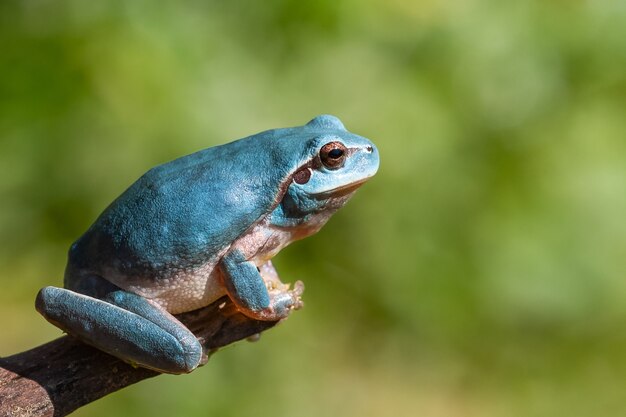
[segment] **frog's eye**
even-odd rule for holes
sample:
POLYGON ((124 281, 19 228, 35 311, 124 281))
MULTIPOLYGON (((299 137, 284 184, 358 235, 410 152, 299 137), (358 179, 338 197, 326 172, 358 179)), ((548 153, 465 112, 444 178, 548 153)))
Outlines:
POLYGON ((320 151, 320 159, 324 166, 330 169, 334 169, 338 168, 342 166, 345 160, 346 156, 346 147, 340 142, 330 142, 323 146, 320 151))

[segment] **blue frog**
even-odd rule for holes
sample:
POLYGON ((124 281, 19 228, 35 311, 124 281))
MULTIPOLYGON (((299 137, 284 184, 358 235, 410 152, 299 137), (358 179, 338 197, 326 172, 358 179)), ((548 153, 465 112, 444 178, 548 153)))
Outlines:
POLYGON ((133 184, 106 209, 95 222, 70 248, 63 288, 45 287, 37 294, 36 309, 50 322, 71 335, 127 362, 161 372, 178 374, 191 372, 200 364, 203 352, 200 341, 172 315, 204 307, 227 294, 241 313, 257 320, 282 320, 302 305, 303 284, 297 280, 293 288, 281 282, 270 260, 289 243, 316 233, 338 209, 342 207, 360 186, 375 174, 379 165, 379 152, 369 140, 349 132, 338 118, 322 114, 303 126, 265 131, 227 144, 206 149, 153 168, 133 184))

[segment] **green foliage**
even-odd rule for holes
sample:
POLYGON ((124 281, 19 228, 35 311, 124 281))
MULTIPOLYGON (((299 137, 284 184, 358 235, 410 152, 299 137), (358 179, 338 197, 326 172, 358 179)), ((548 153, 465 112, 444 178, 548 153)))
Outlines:
POLYGON ((76 413, 83 416, 113 415, 466 416, 624 415, 626 356, 626 222, 626 7, 621 1, 407 1, 233 2, 61 1, 32 0, 0 2, 0 263, 2 328, 0 354, 7 355, 50 339, 59 333, 36 314, 31 304, 39 286, 61 283, 66 250, 113 198, 149 167, 193 151, 273 127, 302 124, 321 112, 338 115, 350 130, 371 138, 381 149, 380 173, 316 236, 287 248, 275 261, 284 280, 306 282, 306 308, 254 344, 241 344, 217 354, 206 367, 186 377, 159 377, 109 397, 76 413))

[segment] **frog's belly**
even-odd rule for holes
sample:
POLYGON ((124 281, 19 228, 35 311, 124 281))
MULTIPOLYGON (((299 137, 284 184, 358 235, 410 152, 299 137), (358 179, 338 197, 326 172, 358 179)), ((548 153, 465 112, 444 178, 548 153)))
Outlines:
POLYGON ((216 267, 217 262, 211 262, 194 269, 177 273, 168 278, 162 278, 148 286, 142 285, 127 285, 126 289, 150 299, 160 305, 172 314, 176 314, 194 310, 208 305, 226 294, 216 267))
POLYGON ((260 222, 239 238, 230 246, 211 258, 206 264, 192 270, 173 273, 170 278, 160 278, 156 281, 150 281, 142 280, 136 284, 127 282, 117 284, 130 291, 141 295, 157 303, 173 314, 194 310, 208 305, 228 293, 223 285, 217 265, 226 252, 236 250, 242 253, 245 258, 259 267, 264 264, 291 242, 316 232, 328 218, 324 217, 310 222, 305 227, 285 228, 280 228, 270 225, 266 219, 260 222))

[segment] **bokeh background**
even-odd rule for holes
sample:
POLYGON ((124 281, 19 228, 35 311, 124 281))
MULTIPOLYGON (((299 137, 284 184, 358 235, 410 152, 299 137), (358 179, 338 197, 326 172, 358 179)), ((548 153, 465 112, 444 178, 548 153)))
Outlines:
POLYGON ((61 335, 34 312, 33 299, 40 286, 61 284, 67 247, 85 230, 108 203, 151 166, 197 150, 271 128, 300 125, 322 112, 338 115, 350 130, 371 138, 381 150, 381 170, 319 234, 285 249, 275 260, 284 280, 304 280, 306 308, 254 343, 241 343, 221 351, 203 368, 187 376, 164 376, 140 383, 77 411, 76 416, 144 415, 157 416, 600 416, 626 416, 626 3, 618 0, 452 1, 198 1, 158 2, 21 0, 0 2, 0 356, 18 352, 61 335))

